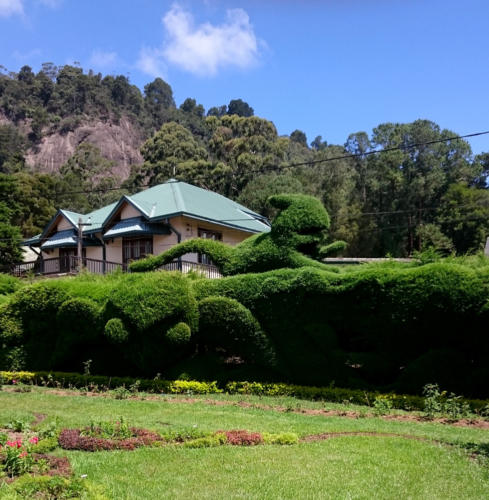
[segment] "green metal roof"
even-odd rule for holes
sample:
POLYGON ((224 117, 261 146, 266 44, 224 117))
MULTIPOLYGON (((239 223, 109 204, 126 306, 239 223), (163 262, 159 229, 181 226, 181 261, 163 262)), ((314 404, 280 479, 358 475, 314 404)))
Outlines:
POLYGON ((59 214, 64 216, 76 227, 81 216, 83 223, 90 224, 84 227, 83 234, 101 232, 105 224, 124 202, 129 202, 142 213, 149 223, 181 215, 253 233, 270 232, 270 227, 266 218, 227 198, 214 192, 203 189, 181 181, 170 179, 166 183, 158 185, 130 196, 125 195, 119 201, 93 211, 85 215, 65 210, 59 210, 44 230, 42 234, 25 241, 24 244, 38 244, 44 239, 46 232, 59 214))
POLYGON ((114 208, 118 204, 115 201, 114 203, 93 211, 87 214, 82 216, 83 223, 91 223, 91 226, 84 226, 84 233, 100 232, 105 221, 114 208))
POLYGON ((78 222, 79 218, 84 218, 83 214, 78 213, 62 209, 59 212, 62 214, 76 227, 78 226, 78 222))
POLYGON ((150 220, 160 219, 180 215, 185 215, 195 218, 235 228, 254 233, 268 232, 270 228, 265 218, 241 205, 217 193, 203 189, 181 181, 171 180, 128 197, 135 206, 141 207, 150 220))

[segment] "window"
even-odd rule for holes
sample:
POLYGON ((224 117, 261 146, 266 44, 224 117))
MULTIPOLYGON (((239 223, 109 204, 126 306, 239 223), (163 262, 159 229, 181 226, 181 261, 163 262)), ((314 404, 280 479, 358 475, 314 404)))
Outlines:
MULTIPOLYGON (((209 230, 201 228, 198 228, 198 238, 210 239, 220 241, 222 241, 222 233, 217 231, 209 230)), ((209 257, 204 254, 198 254, 198 262, 204 264, 209 265, 213 264, 209 257)))
POLYGON ((148 255, 153 253, 153 241, 152 236, 148 238, 123 238, 123 263, 126 264, 134 260, 142 259, 148 255))

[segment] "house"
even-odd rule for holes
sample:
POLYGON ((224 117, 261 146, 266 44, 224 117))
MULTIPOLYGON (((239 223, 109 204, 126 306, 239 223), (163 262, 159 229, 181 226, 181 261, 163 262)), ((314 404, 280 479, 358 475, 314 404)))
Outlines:
MULTIPOLYGON (((130 196, 124 195, 119 201, 87 214, 82 214, 60 209, 40 234, 23 242, 39 255, 36 261, 17 265, 13 274, 22 274, 30 270, 36 273, 52 274, 76 271, 82 263, 89 271, 103 273, 119 268, 125 270, 131 261, 143 258, 149 254, 158 255, 181 241, 197 237, 215 239, 231 245, 236 245, 251 235, 270 231, 270 225, 266 218, 219 194, 171 178, 166 182, 130 196), (78 258, 79 234, 82 235, 82 259, 78 258)), ((205 255, 187 254, 168 268, 189 269, 207 269, 211 264, 205 255)))

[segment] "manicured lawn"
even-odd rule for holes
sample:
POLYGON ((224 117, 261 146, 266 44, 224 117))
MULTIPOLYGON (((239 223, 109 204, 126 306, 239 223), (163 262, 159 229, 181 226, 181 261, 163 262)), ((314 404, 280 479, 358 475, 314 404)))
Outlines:
MULTIPOLYGON (((396 436, 354 435, 339 436, 326 440, 288 446, 264 445, 253 447, 233 447, 228 445, 215 448, 189 449, 174 445, 157 448, 142 448, 134 451, 88 452, 56 450, 56 454, 69 456, 76 475, 86 474, 92 482, 103 486, 107 497, 117 499, 204 498, 487 498, 489 494, 489 469, 469 457, 461 445, 472 443, 489 447, 489 431, 475 428, 465 428, 433 423, 405 422, 375 418, 330 417, 227 405, 210 405, 204 400, 192 403, 182 402, 182 397, 174 396, 169 400, 115 400, 111 398, 55 395, 44 389, 36 389, 30 393, 0 392, 0 427, 13 419, 34 419, 34 413, 46 414, 48 421, 58 417, 63 428, 86 426, 92 420, 112 420, 122 416, 132 425, 158 431, 188 427, 214 431, 236 429, 264 432, 294 432, 301 436, 331 432, 375 432, 417 436, 426 440, 408 439, 396 436)), ((221 395, 215 400, 273 405, 274 401, 287 408, 314 408, 325 407, 320 403, 309 403, 289 398, 227 397, 221 395)))

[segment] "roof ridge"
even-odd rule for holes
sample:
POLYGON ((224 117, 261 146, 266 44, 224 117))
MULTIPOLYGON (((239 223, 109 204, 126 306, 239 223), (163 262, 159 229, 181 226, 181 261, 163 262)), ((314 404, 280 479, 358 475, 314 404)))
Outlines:
POLYGON ((175 201, 176 207, 180 209, 180 211, 185 212, 186 210, 184 199, 181 192, 180 191, 179 184, 183 181, 180 181, 176 182, 167 182, 170 186, 175 201))

